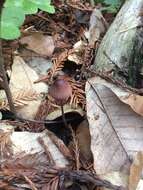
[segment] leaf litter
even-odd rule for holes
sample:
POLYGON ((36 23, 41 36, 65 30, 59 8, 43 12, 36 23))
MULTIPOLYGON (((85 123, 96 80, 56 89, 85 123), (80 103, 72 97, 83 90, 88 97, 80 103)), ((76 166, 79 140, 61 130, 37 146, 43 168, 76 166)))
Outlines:
MULTIPOLYGON (((9 85, 11 90, 15 107, 19 118, 14 118, 11 114, 3 87, 0 80, 1 89, 0 94, 0 109, 2 116, 0 123, 0 176, 1 180, 0 185, 0 189, 6 190, 9 189, 24 189, 41 190, 74 189, 90 190, 107 188, 110 189, 119 190, 126 189, 133 190, 137 188, 140 190, 142 186, 142 139, 142 96, 132 88, 121 85, 110 76, 106 77, 100 73, 94 73, 89 69, 92 64, 101 41, 109 26, 99 7, 105 5, 99 5, 92 7, 89 3, 85 3, 81 1, 68 1, 64 3, 55 0, 54 3, 57 9, 55 14, 49 15, 41 11, 35 15, 27 16, 24 24, 21 29, 22 33, 22 37, 18 40, 3 43, 3 52, 6 63, 6 68, 8 72, 9 85), (64 111, 68 124, 68 128, 65 128, 62 120, 62 113, 60 108, 56 103, 48 94, 48 89, 59 73, 62 74, 72 87, 72 95, 64 107, 64 111), (74 65, 72 69, 65 66, 68 65, 74 65), (94 78, 88 79, 93 76, 94 78)), ((114 20, 114 15, 110 14, 110 20, 114 20)))

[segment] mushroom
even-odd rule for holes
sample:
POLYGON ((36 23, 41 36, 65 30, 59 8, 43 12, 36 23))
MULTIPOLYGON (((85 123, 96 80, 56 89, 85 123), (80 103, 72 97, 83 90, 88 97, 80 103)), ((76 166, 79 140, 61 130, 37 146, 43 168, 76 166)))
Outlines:
POLYGON ((63 105, 64 107, 64 105, 68 100, 71 96, 72 94, 72 90, 71 86, 68 81, 67 81, 65 76, 57 76, 57 77, 51 86, 50 85, 49 91, 49 95, 54 98, 58 106, 59 104, 61 107, 63 121, 65 125, 66 127, 67 125, 67 123, 65 117, 63 105))

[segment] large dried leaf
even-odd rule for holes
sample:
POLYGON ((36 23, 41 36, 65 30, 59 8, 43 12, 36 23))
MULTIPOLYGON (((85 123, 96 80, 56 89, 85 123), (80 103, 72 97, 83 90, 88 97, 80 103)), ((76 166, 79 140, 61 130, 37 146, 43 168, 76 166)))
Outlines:
POLYGON ((42 138, 46 146, 49 150, 57 166, 62 167, 66 166, 68 163, 66 159, 64 157, 60 152, 58 148, 53 143, 48 135, 48 132, 47 134, 46 131, 42 133, 38 133, 20 132, 14 132, 11 137, 12 143, 13 141, 14 149, 14 153, 16 154, 20 154, 20 152, 26 152, 28 154, 32 154, 42 152, 44 151, 40 144, 39 145, 38 138, 40 137, 42 138))
MULTIPOLYGON (((24 61, 21 57, 17 56, 14 58, 14 62, 12 66, 12 71, 10 80, 10 84, 9 84, 11 89, 15 105, 21 105, 17 107, 17 113, 21 114, 23 117, 31 119, 34 118, 42 99, 40 96, 37 96, 38 94, 47 92, 48 88, 48 86, 42 82, 35 84, 34 83, 39 77, 39 75, 44 74, 46 74, 48 69, 51 67, 51 62, 42 58, 36 58, 27 64, 24 61)), ((2 96, 3 102, 2 100, 1 106, 6 105, 6 97, 2 96)))
POLYGON ((94 159, 94 166, 98 174, 101 174, 114 171, 121 171, 124 169, 128 172, 130 162, 129 156, 133 157, 136 152, 143 150, 143 118, 135 113, 129 106, 121 102, 113 92, 108 88, 100 84, 96 84, 95 78, 94 78, 87 82, 86 88, 87 102, 87 113, 90 126, 91 140, 91 148, 93 153, 94 159))
POLYGON ((55 46, 54 45, 54 41, 52 37, 53 36, 42 35, 44 34, 39 33, 36 33, 32 34, 32 35, 21 38, 20 41, 21 44, 27 44, 27 48, 34 51, 35 52, 43 56, 48 56, 48 57, 52 56, 55 46))
MULTIPOLYGON (((32 62, 30 65, 26 64, 22 58, 18 56, 17 55, 14 59, 14 62, 12 66, 12 70, 10 82, 10 87, 12 91, 16 91, 24 89, 29 90, 27 89, 32 89, 36 91, 37 93, 46 92, 47 92, 47 88, 46 84, 42 83, 34 84, 34 82, 38 79, 40 74, 41 74, 40 67, 39 70, 39 74, 37 71, 37 67, 39 67, 39 66, 38 62, 37 64, 35 63, 32 67, 32 62)), ((45 67, 45 74, 46 72, 46 68, 49 67, 50 63, 48 62, 47 61, 47 66, 41 59, 41 66, 42 68, 44 63, 45 67)))
MULTIPOLYGON (((11 127, 1 123, 0 125, 0 129, 1 133, 0 137, 2 137, 4 141, 1 144, 3 149, 4 145, 5 147, 9 145, 10 140, 11 142, 11 152, 13 152, 13 157, 16 157, 16 155, 21 155, 24 153, 25 155, 34 154, 39 154, 45 153, 45 147, 53 159, 56 165, 60 167, 64 167, 69 163, 57 147, 57 145, 55 145, 51 139, 51 131, 49 136, 49 134, 47 130, 46 130, 41 133, 20 132, 17 132, 11 131, 11 127), (44 144, 44 148, 39 142, 38 138, 41 138, 44 144), (6 131, 6 132, 1 130, 4 128, 6 131)), ((46 154, 44 154, 42 159, 46 161, 47 160, 48 162, 46 154)))
POLYGON ((109 82, 99 77, 96 77, 96 79, 92 79, 96 81, 96 84, 101 84, 107 87, 113 91, 115 95, 117 95, 119 99, 123 102, 127 104, 137 113, 143 116, 143 96, 136 94, 134 92, 127 90, 129 89, 123 88, 125 86, 122 84, 123 87, 121 88, 120 88, 116 85, 109 82))

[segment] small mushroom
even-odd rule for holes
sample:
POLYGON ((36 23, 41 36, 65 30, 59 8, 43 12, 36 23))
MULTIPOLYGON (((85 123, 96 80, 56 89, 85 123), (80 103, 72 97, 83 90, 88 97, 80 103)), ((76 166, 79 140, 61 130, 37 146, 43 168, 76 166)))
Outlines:
POLYGON ((65 117, 63 106, 68 100, 71 96, 72 94, 72 90, 71 86, 68 81, 67 81, 65 76, 57 76, 57 77, 51 86, 50 85, 49 91, 49 95, 54 98, 58 106, 59 104, 61 107, 62 115, 64 124, 65 124, 66 127, 67 125, 67 123, 65 117))
POLYGON ((49 95, 53 97, 58 105, 64 105, 68 100, 72 94, 72 89, 69 83, 69 82, 64 79, 62 78, 64 77, 58 77, 58 79, 56 79, 49 89, 49 95))

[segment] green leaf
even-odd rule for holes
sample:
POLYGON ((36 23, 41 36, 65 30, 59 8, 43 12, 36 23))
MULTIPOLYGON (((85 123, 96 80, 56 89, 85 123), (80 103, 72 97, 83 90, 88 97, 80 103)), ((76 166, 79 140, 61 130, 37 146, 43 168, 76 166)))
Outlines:
POLYGON ((6 0, 4 4, 4 9, 3 7, 0 23, 0 37, 6 39, 14 39, 19 37, 20 36, 20 32, 19 28, 23 23, 25 18, 25 14, 33 14, 37 13, 38 9, 38 8, 49 13, 54 13, 55 11, 54 6, 51 5, 51 0, 6 0))
POLYGON ((51 1, 52 0, 41 0, 37 1, 33 0, 29 0, 32 2, 36 4, 38 8, 49 13, 55 13, 55 9, 54 6, 50 5, 51 1))
POLYGON ((102 11, 106 11, 110 13, 116 13, 118 9, 116 7, 112 6, 110 6, 102 8, 102 11))
POLYGON ((8 39, 15 39, 19 37, 20 35, 19 26, 21 26, 24 21, 25 17, 24 12, 20 7, 7 7, 3 8, 1 17, 0 30, 0 34, 1 38, 8 39))
POLYGON ((5 23, 2 22, 1 24, 0 33, 0 38, 2 38, 7 40, 10 39, 8 40, 12 39, 10 40, 15 39, 19 37, 20 37, 20 32, 18 27, 12 23, 9 22, 5 23))
POLYGON ((54 6, 50 5, 39 5, 38 8, 42 10, 52 14, 55 13, 55 9, 54 6))
POLYGON ((29 0, 39 6, 40 5, 45 5, 49 4, 50 5, 51 4, 51 0, 29 0))
POLYGON ((121 0, 104 0, 104 3, 108 5, 111 5, 111 7, 119 7, 121 3, 121 0))
POLYGON ((38 9, 37 5, 29 0, 24 0, 23 5, 23 9, 25 14, 36 14, 38 10, 38 9))
POLYGON ((24 0, 6 0, 5 4, 4 2, 4 7, 22 7, 23 1, 24 0))
POLYGON ((23 8, 17 7, 5 7, 7 8, 3 8, 1 17, 1 21, 3 22, 10 23, 10 22, 15 24, 16 26, 20 26, 24 21, 25 17, 24 12, 22 9, 23 8))

